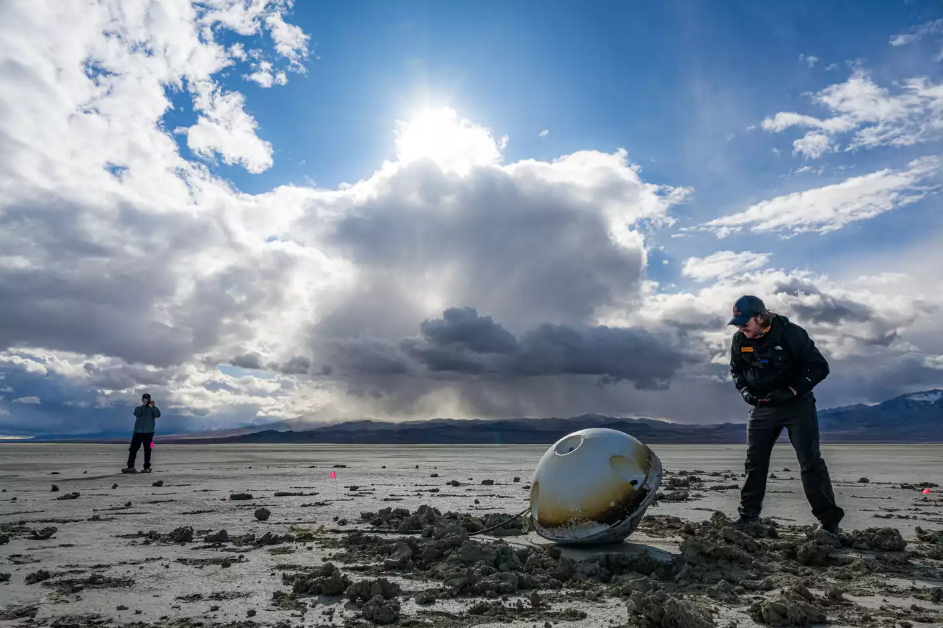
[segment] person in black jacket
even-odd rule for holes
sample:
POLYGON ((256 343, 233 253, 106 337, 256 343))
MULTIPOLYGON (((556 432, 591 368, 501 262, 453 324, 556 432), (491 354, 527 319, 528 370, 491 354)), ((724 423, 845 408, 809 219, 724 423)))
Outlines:
POLYGON ((782 316, 769 312, 761 299, 746 294, 735 303, 729 324, 738 327, 731 344, 730 371, 736 387, 746 403, 752 406, 747 429, 748 448, 745 465, 746 477, 741 493, 740 517, 739 524, 743 525, 758 520, 765 494, 771 452, 783 429, 787 429, 798 459, 804 491, 814 514, 826 531, 837 534, 844 512, 836 503, 827 467, 820 453, 818 421, 813 388, 828 376, 830 367, 805 330, 782 316))

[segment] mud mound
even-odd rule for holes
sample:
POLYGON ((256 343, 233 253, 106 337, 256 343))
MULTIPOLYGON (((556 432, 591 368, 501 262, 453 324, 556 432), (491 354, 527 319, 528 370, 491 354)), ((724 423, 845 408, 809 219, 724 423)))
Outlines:
POLYGON ((883 528, 870 528, 863 530, 856 530, 841 535, 841 544, 860 550, 903 551, 907 544, 898 530, 894 528, 885 527, 883 528))
POLYGON ((364 618, 375 623, 383 625, 394 623, 399 617, 401 607, 399 601, 394 599, 387 600, 382 595, 377 595, 372 598, 364 605, 362 613, 364 618))
POLYGON ((712 628, 716 625, 711 616, 708 606, 697 602, 691 599, 682 599, 671 596, 662 590, 650 595, 639 592, 632 593, 628 602, 627 607, 630 619, 635 625, 641 628, 712 628))
POLYGON ((355 583, 346 589, 345 594, 350 601, 355 603, 360 602, 366 602, 377 596, 387 599, 391 599, 397 596, 401 593, 400 587, 385 578, 381 578, 371 581, 362 581, 355 583))
POLYGON ((819 600, 802 585, 789 589, 783 593, 773 598, 755 602, 750 608, 751 617, 757 622, 774 627, 801 626, 807 626, 828 621, 825 612, 819 605, 819 600))
POLYGON ((293 576, 283 576, 283 581, 289 580, 292 585, 294 594, 338 596, 344 593, 353 584, 349 577, 344 574, 331 563, 326 563, 318 570, 309 574, 301 574, 293 576))

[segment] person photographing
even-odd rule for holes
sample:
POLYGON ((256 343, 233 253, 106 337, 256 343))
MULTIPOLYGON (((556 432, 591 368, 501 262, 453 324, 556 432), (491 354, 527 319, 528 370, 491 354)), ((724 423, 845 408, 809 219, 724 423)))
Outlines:
POLYGON ((836 502, 827 466, 821 455, 818 418, 813 388, 829 375, 829 365, 805 330, 785 317, 769 312, 760 298, 745 294, 735 304, 729 325, 739 328, 731 342, 730 372, 739 393, 751 408, 747 428, 746 480, 742 486, 739 525, 746 525, 759 519, 764 498, 772 450, 782 431, 786 428, 799 462, 804 493, 823 529, 837 535, 844 512, 836 502))
POLYGON ((136 473, 135 466, 135 461, 138 450, 143 444, 144 447, 144 464, 142 472, 151 473, 151 457, 152 451, 151 447, 155 430, 155 420, 162 415, 149 393, 144 393, 142 397, 142 404, 134 409, 135 424, 130 448, 130 452, 126 468, 122 469, 122 473, 136 473))

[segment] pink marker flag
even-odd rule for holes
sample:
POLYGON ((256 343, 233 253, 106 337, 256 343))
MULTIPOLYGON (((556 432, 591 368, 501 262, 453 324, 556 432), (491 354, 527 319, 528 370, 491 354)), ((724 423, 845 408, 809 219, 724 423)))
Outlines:
POLYGON ((922 492, 925 494, 931 493, 929 488, 925 488, 922 492))
POLYGON ((335 479, 336 475, 336 473, 335 471, 331 471, 330 473, 330 477, 331 479, 335 479))

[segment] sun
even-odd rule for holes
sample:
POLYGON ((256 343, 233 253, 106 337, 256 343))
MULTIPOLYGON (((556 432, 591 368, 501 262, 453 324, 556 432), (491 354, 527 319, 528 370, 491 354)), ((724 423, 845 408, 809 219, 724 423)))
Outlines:
POLYGON ((490 130, 459 117, 456 111, 448 107, 424 109, 408 122, 397 121, 395 146, 398 161, 405 164, 424 159, 433 160, 441 169, 466 175, 472 167, 499 163, 501 159, 501 153, 508 139, 503 137, 501 142, 496 142, 490 130))

